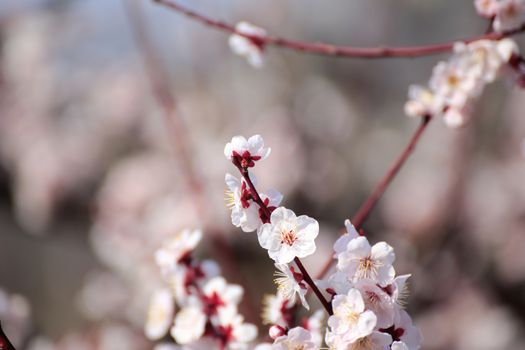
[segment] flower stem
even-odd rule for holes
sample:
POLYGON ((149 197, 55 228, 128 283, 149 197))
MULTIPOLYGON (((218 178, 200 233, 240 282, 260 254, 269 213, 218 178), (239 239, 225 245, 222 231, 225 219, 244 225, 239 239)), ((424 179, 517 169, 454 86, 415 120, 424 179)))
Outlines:
POLYGON ((155 2, 182 14, 192 19, 210 27, 233 34, 236 34, 265 45, 271 45, 285 48, 301 52, 331 56, 375 59, 382 58, 405 58, 425 56, 451 51, 455 42, 460 41, 468 43, 479 40, 499 40, 525 31, 525 24, 515 29, 498 33, 492 32, 464 39, 457 39, 450 42, 440 44, 416 46, 404 47, 362 47, 340 46, 323 43, 292 40, 276 36, 257 36, 245 34, 236 30, 234 25, 229 23, 212 18, 192 10, 173 0, 152 0, 155 2))
MULTIPOLYGON (((303 276, 304 280, 310 287, 313 291, 330 316, 333 314, 332 306, 331 305, 322 294, 318 287, 316 285, 306 269, 299 258, 295 256, 294 261, 300 270, 303 276)), ((255 201, 258 205, 265 213, 266 217, 270 218, 271 214, 270 210, 268 208, 264 203, 259 194, 255 186, 251 180, 249 176, 249 172, 247 168, 243 168, 238 164, 234 163, 238 169, 251 190, 255 201)))

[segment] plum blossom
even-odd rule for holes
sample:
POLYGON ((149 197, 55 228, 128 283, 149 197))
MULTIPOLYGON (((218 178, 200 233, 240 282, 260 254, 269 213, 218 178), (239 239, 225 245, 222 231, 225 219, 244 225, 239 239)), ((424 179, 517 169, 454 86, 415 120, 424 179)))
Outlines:
MULTIPOLYGON (((227 206, 232 210, 231 214, 232 224, 237 227, 241 227, 244 232, 251 232, 256 230, 263 224, 262 219, 266 217, 261 213, 261 210, 254 200, 253 194, 244 178, 240 180, 231 174, 227 173, 225 177, 225 181, 228 187, 226 195, 227 206)), ((271 189, 264 193, 260 194, 262 201, 270 211, 274 210, 281 202, 283 197, 278 191, 271 189)), ((250 174, 251 181, 255 184, 257 183, 255 176, 250 174)))
POLYGON ((186 307, 177 313, 171 332, 172 337, 180 344, 188 344, 201 338, 205 330, 206 320, 206 316, 200 308, 196 307, 186 307))
POLYGON ((309 317, 305 320, 304 324, 304 328, 310 331, 311 336, 312 340, 317 347, 321 347, 323 339, 323 336, 325 329, 324 325, 325 315, 326 314, 324 310, 317 310, 309 317))
POLYGON ((522 26, 525 22, 525 1, 521 0, 475 0, 474 3, 477 11, 479 15, 486 18, 493 19, 493 29, 497 32, 502 32, 516 29, 522 26))
POLYGON ((409 350, 408 346, 404 343, 399 341, 394 341, 391 346, 391 350, 409 350))
POLYGON ((226 158, 232 161, 237 166, 244 168, 253 167, 256 161, 263 160, 269 156, 271 149, 264 147, 264 139, 259 135, 254 135, 247 140, 242 136, 234 136, 230 142, 226 144, 224 151, 226 158))
POLYGON ((155 259, 158 266, 164 271, 168 271, 174 268, 179 261, 185 257, 189 253, 194 250, 202 238, 202 231, 198 230, 194 230, 184 229, 167 240, 155 254, 155 259))
POLYGON ((356 281, 360 279, 370 279, 375 281, 382 286, 386 286, 392 282, 395 275, 395 271, 392 265, 395 259, 395 255, 392 247, 383 241, 371 246, 365 237, 359 237, 350 241, 344 251, 337 256, 338 260, 338 269, 346 273, 356 281))
POLYGON ((286 264, 292 261, 295 257, 302 258, 312 254, 316 250, 315 240, 319 232, 319 225, 316 220, 305 215, 302 215, 297 217, 293 211, 280 206, 272 212, 270 222, 261 226, 258 232, 259 245, 268 250, 268 255, 277 263, 282 264, 286 264))
POLYGON ((328 322, 331 332, 337 335, 344 335, 345 340, 349 342, 353 342, 357 339, 364 337, 372 333, 377 323, 377 317, 371 310, 365 310, 365 304, 362 296, 358 289, 352 288, 347 295, 336 295, 332 302, 334 314, 328 318, 328 322))
POLYGON ((420 349, 422 338, 421 334, 418 328, 415 327, 410 317, 406 311, 398 307, 396 311, 396 317, 394 323, 391 327, 384 329, 380 329, 380 331, 387 333, 391 335, 394 341, 401 341, 407 346, 408 350, 416 350, 420 349))
POLYGON ((233 284, 228 284, 222 276, 218 276, 208 281, 204 286, 202 290, 202 294, 200 297, 201 301, 204 305, 206 315, 212 315, 217 314, 219 308, 228 308, 232 307, 236 308, 242 298, 244 292, 241 286, 233 284))
POLYGON ((291 320, 290 319, 292 316, 290 312, 293 312, 292 306, 293 308, 294 303, 285 298, 278 293, 277 295, 272 294, 268 294, 263 297, 263 303, 261 317, 264 324, 279 325, 285 327, 287 327, 291 320))
POLYGON ((498 32, 502 32, 519 28, 525 21, 525 1, 521 0, 500 0, 496 6, 494 21, 493 26, 494 30, 498 32))
POLYGON ((355 228, 351 223, 349 219, 345 220, 345 224, 346 232, 338 238, 334 244, 333 248, 335 252, 335 256, 340 253, 344 251, 349 242, 355 238, 359 237, 359 234, 355 228))
POLYGON ((307 287, 304 281, 301 273, 294 271, 293 267, 291 267, 286 264, 275 264, 275 266, 278 270, 275 274, 276 278, 274 280, 278 287, 278 295, 285 299, 289 301, 291 305, 295 305, 295 300, 297 294, 300 299, 303 306, 308 310, 309 306, 306 300, 307 287))
POLYGON ((440 96, 434 94, 428 89, 424 87, 417 85, 410 85, 408 95, 409 100, 405 105, 405 112, 408 116, 413 117, 419 117, 432 116, 441 113, 443 106, 443 102, 440 100, 440 96))
POLYGON ((317 350, 318 348, 314 342, 312 338, 311 332, 301 327, 296 327, 289 330, 287 334, 276 339, 273 345, 272 349, 277 350, 302 349, 303 350, 317 350))
POLYGON ((245 57, 249 63, 251 65, 256 68, 261 68, 264 63, 263 55, 264 47, 264 42, 260 39, 266 37, 266 31, 262 28, 256 26, 250 23, 242 21, 235 26, 236 33, 231 35, 229 39, 229 45, 232 51, 237 55, 245 57))
POLYGON ((221 343, 220 349, 226 349, 239 350, 248 348, 248 343, 252 342, 256 338, 258 333, 255 325, 244 322, 244 318, 240 315, 232 308, 227 309, 223 309, 219 314, 217 326, 215 330, 218 334, 218 338, 221 343))
POLYGON ((394 322, 395 313, 394 306, 394 302, 391 296, 390 296, 373 281, 369 280, 360 280, 354 285, 360 292, 364 301, 366 309, 373 311, 377 318, 377 327, 383 328, 391 326, 394 322))
POLYGON ((158 340, 165 336, 171 327, 173 320, 175 308, 173 296, 169 289, 160 289, 153 294, 151 299, 145 326, 145 334, 149 340, 158 340))
POLYGON ((434 67, 428 88, 415 85, 409 88, 409 99, 405 106, 406 114, 413 117, 442 116, 447 126, 454 128, 464 125, 471 116, 474 102, 481 94, 488 83, 492 83, 496 78, 500 76, 510 61, 519 52, 516 43, 511 39, 506 38, 498 41, 490 40, 480 40, 469 43, 458 42, 453 47, 454 53, 449 60, 440 62, 434 67))

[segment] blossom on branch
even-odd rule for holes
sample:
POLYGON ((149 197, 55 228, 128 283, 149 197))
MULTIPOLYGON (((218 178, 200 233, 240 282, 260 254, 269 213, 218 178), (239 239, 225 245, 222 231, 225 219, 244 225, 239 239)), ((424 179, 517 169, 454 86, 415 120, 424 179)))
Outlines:
POLYGON ((350 241, 347 246, 345 251, 338 254, 338 269, 348 275, 354 282, 363 279, 370 279, 382 286, 386 286, 392 282, 395 275, 395 271, 392 265, 395 259, 395 255, 392 247, 384 242, 377 243, 371 247, 366 237, 359 237, 350 241))
POLYGON ((300 299, 303 306, 308 310, 309 306, 306 300, 306 296, 307 286, 303 279, 303 275, 300 273, 295 271, 293 267, 291 267, 286 264, 275 264, 275 266, 279 271, 275 273, 276 278, 274 280, 277 285, 278 295, 280 296, 289 302, 291 306, 295 305, 295 300, 297 294, 300 299))
POLYGON ((503 32, 516 29, 523 25, 525 22, 525 0, 475 0, 475 6, 478 14, 486 18, 493 19, 493 27, 496 32, 503 32))
MULTIPOLYGON (((237 227, 241 227, 244 232, 251 232, 257 230, 263 223, 264 215, 261 215, 261 208, 255 203, 253 194, 244 177, 240 180, 231 174, 227 173, 225 177, 225 181, 228 187, 226 195, 227 206, 232 210, 231 214, 232 224, 237 227)), ((271 211, 277 207, 281 202, 283 197, 281 193, 273 189, 269 189, 266 193, 261 193, 260 196, 267 208, 271 211)), ((257 183, 255 176, 250 174, 251 181, 255 184, 257 183)))
POLYGON ((246 58, 249 64, 256 68, 261 68, 264 63, 263 53, 265 48, 264 40, 260 39, 266 37, 266 31, 262 28, 256 26, 250 23, 242 21, 235 26, 237 33, 230 36, 229 41, 229 45, 232 51, 236 54, 246 58))
POLYGON ((516 43, 511 39, 503 39, 498 41, 486 40, 480 40, 469 43, 458 42, 454 46, 454 53, 449 60, 440 62, 434 67, 428 88, 415 85, 409 88, 408 101, 405 106, 405 113, 412 117, 442 116, 447 126, 454 128, 462 126, 469 120, 472 113, 474 103, 481 95, 486 85, 495 81, 504 71, 504 67, 510 67, 511 60, 518 55, 518 49, 516 43))
POLYGON ((253 135, 248 140, 242 136, 234 136, 230 142, 226 144, 224 151, 226 158, 232 161, 237 166, 245 169, 254 166, 256 161, 263 160, 269 156, 271 149, 264 147, 264 139, 259 135, 253 135))
POLYGON ((258 232, 259 245, 268 250, 268 254, 276 263, 283 264, 290 263, 295 257, 302 258, 314 253, 316 249, 315 240, 319 232, 319 225, 316 220, 305 215, 302 215, 297 217, 293 211, 280 206, 272 212, 270 222, 261 226, 258 232))

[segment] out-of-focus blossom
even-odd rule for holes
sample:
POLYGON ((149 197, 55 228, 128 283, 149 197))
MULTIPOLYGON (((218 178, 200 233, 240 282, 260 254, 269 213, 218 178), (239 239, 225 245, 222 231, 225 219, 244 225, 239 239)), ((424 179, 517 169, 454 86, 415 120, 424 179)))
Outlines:
POLYGON ((440 62, 434 67, 432 76, 430 80, 428 89, 418 86, 410 86, 409 91, 409 100, 405 106, 405 112, 410 116, 417 116, 422 117, 439 115, 443 117, 446 124, 450 127, 456 128, 465 124, 471 116, 474 101, 479 97, 488 83, 492 83, 502 72, 504 67, 508 66, 510 59, 519 52, 516 43, 511 39, 503 39, 498 41, 482 40, 467 43, 459 42, 454 45, 454 52, 450 60, 440 62))
POLYGON ((307 330, 301 327, 296 327, 289 330, 287 334, 283 336, 276 339, 273 345, 272 349, 275 350, 301 349, 308 350, 314 350, 318 349, 316 345, 312 339, 311 333, 307 330))
POLYGON ((4 332, 6 333, 15 347, 21 347, 23 343, 28 335, 30 328, 30 322, 31 310, 28 301, 22 296, 18 294, 10 294, 0 287, 0 318, 4 332))
POLYGON ((201 230, 194 230, 184 229, 167 240, 159 250, 155 254, 155 259, 158 266, 163 270, 168 271, 174 269, 176 265, 182 259, 189 253, 194 250, 202 238, 202 234, 201 230))
POLYGON ((475 0, 474 2, 477 11, 479 15, 493 20, 493 29, 498 32, 503 32, 516 29, 523 25, 525 22, 525 1, 521 0, 475 0))
POLYGON ((173 338, 180 344, 187 344, 199 340, 202 336, 204 334, 206 322, 206 316, 202 310, 195 306, 191 307, 186 307, 178 312, 175 318, 174 324, 170 332, 173 338))
POLYGON ((147 319, 145 325, 145 333, 147 337, 152 340, 158 340, 165 336, 172 325, 175 308, 173 297, 169 289, 160 289, 153 294, 150 303, 147 319))
POLYGON ((256 68, 261 68, 264 63, 264 59, 263 55, 264 51, 264 42, 260 39, 266 37, 266 30, 244 21, 239 23, 235 26, 236 32, 246 35, 232 34, 229 38, 229 44, 232 51, 236 54, 245 57, 249 63, 251 65, 256 68))
POLYGON ((285 327, 289 324, 289 320, 287 319, 286 315, 289 311, 288 310, 294 305, 290 301, 279 294, 274 295, 272 294, 268 294, 264 296, 262 303, 262 308, 261 317, 264 324, 277 325, 285 327))

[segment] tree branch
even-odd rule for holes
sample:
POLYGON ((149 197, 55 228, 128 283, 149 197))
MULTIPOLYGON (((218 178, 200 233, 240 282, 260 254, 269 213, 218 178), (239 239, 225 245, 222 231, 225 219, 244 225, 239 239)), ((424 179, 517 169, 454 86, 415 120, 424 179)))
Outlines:
MULTIPOLYGON (((311 277, 299 258, 295 256, 294 261, 300 270, 303 276, 304 280, 310 287, 330 316, 333 314, 332 305, 325 298, 311 277)), ((266 217, 270 219, 271 213, 267 206, 265 205, 252 181, 251 180, 247 168, 242 168, 239 164, 235 164, 238 169, 250 188, 254 198, 254 200, 263 211, 266 217)))
POLYGON ((263 45, 271 45, 285 48, 301 52, 338 57, 378 59, 383 58, 408 58, 432 55, 447 52, 452 50, 455 42, 461 41, 468 43, 479 40, 499 40, 525 31, 525 24, 515 29, 499 33, 487 33, 469 38, 459 39, 445 43, 429 45, 402 47, 363 47, 341 46, 323 43, 292 40, 277 36, 265 35, 267 36, 255 36, 245 34, 236 30, 234 25, 223 21, 212 18, 192 10, 173 0, 153 0, 154 2, 171 9, 207 26, 232 34, 236 34, 254 41, 263 45))

